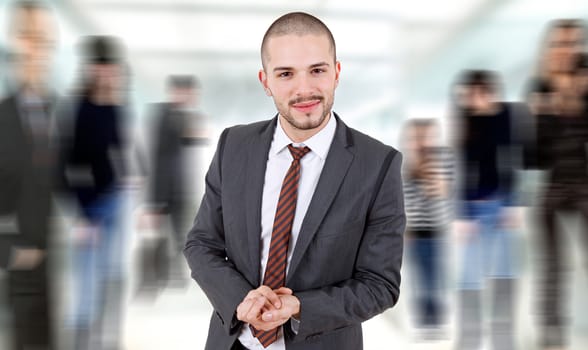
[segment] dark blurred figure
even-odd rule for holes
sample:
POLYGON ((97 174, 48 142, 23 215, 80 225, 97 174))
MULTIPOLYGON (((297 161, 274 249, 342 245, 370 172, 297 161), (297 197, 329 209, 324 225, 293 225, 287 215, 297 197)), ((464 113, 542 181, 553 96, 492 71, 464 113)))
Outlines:
POLYGON ((121 45, 116 38, 103 36, 89 36, 83 43, 83 74, 81 90, 72 97, 70 126, 62 128, 70 133, 63 133, 64 171, 66 184, 74 200, 78 218, 73 233, 74 304, 75 349, 118 349, 121 324, 124 243, 125 239, 121 224, 124 200, 124 193, 121 186, 126 167, 124 160, 126 141, 124 126, 128 121, 125 111, 126 67, 123 61, 121 45))
POLYGON ((151 134, 152 145, 151 162, 152 166, 147 197, 146 213, 143 217, 143 229, 149 228, 156 233, 154 237, 143 239, 141 250, 141 279, 139 292, 156 292, 166 285, 181 287, 187 286, 189 279, 182 253, 189 227, 188 219, 197 208, 190 207, 196 198, 191 198, 192 193, 189 182, 193 183, 194 179, 187 175, 189 169, 202 167, 194 147, 206 144, 207 140, 204 130, 204 116, 193 108, 197 107, 201 86, 197 78, 185 75, 169 76, 167 87, 169 102, 157 104, 151 108, 154 118, 151 134), (169 218, 169 225, 165 225, 163 218, 169 218), (168 226, 170 232, 163 232, 168 226))
POLYGON ((446 276, 443 266, 444 260, 444 243, 450 217, 450 203, 452 191, 453 165, 449 148, 441 146, 439 124, 433 119, 415 119, 407 122, 403 130, 402 141, 402 150, 405 156, 405 162, 403 168, 403 178, 409 252, 412 258, 416 278, 415 299, 416 322, 420 337, 424 340, 438 340, 444 337, 442 326, 445 324, 445 305, 446 296, 443 292, 443 283, 446 276))
POLYGON ((491 328, 491 345, 493 349, 502 350, 514 349, 514 309, 513 305, 515 276, 513 260, 514 247, 512 234, 520 225, 519 208, 514 207, 514 183, 516 167, 514 160, 515 139, 513 133, 514 106, 500 101, 500 89, 498 77, 494 72, 481 70, 463 71, 454 89, 456 108, 456 133, 454 137, 461 167, 460 204, 458 210, 458 234, 464 238, 464 252, 459 283, 459 305, 457 349, 480 349, 482 342, 483 321, 481 298, 486 282, 492 282, 491 328))
POLYGON ((14 81, 8 92, 9 96, 0 102, 0 266, 8 271, 7 281, 9 308, 12 314, 13 342, 10 349, 50 349, 54 347, 51 325, 53 313, 49 304, 48 247, 50 240, 50 216, 52 212, 51 195, 54 185, 55 152, 52 131, 54 105, 56 101, 47 78, 56 41, 56 22, 52 11, 44 5, 33 1, 21 1, 13 4, 9 10, 9 43, 13 52, 14 81))
POLYGON ((541 226, 539 243, 542 273, 539 287, 541 316, 540 325, 541 345, 546 349, 564 349, 568 342, 565 329, 568 322, 563 311, 566 299, 564 291, 566 256, 565 238, 557 224, 557 212, 579 212, 585 220, 581 227, 584 243, 588 242, 586 235, 586 225, 588 218, 588 118, 587 87, 588 58, 581 51, 584 47, 586 30, 583 21, 566 19, 553 21, 548 30, 537 76, 531 80, 528 90, 527 101, 536 118, 537 141, 535 148, 534 166, 547 172, 538 210, 541 226))
POLYGON ((582 52, 585 46, 585 34, 584 23, 580 20, 570 19, 554 20, 548 28, 538 64, 537 78, 548 80, 556 91, 564 91, 570 89, 572 84, 575 61, 578 54, 582 52))

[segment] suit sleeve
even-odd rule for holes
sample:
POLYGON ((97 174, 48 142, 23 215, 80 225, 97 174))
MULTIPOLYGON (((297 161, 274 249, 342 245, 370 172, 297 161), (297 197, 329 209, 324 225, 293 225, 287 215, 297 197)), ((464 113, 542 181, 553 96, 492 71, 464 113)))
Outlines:
POLYGON ((152 165, 150 177, 149 200, 150 204, 161 209, 166 209, 168 204, 170 191, 169 186, 172 174, 172 168, 170 162, 170 153, 168 148, 173 140, 168 139, 169 129, 168 123, 166 123, 165 112, 162 108, 158 108, 154 114, 156 120, 154 124, 155 128, 152 131, 152 136, 154 141, 152 165))
POLYGON ((12 253, 13 247, 26 246, 35 246, 37 242, 21 232, 19 209, 19 203, 21 196, 21 192, 23 177, 23 164, 27 164, 23 161, 27 155, 25 151, 20 148, 21 137, 18 112, 14 98, 11 98, 0 101, 0 268, 4 269, 8 267, 12 253))
POLYGON ((228 133, 228 129, 222 133, 217 150, 206 176, 205 193, 198 213, 193 226, 188 236, 184 251, 185 256, 192 272, 192 276, 206 294, 214 309, 216 314, 220 319, 228 335, 238 332, 242 323, 236 320, 235 313, 237 307, 249 291, 254 289, 235 267, 226 255, 221 197, 222 185, 222 167, 223 147, 228 133))
POLYGON ((353 277, 334 285, 325 286, 319 289, 295 292, 301 303, 300 324, 297 335, 289 332, 293 342, 303 341, 329 331, 360 323, 376 315, 393 306, 399 300, 400 272, 403 250, 403 235, 405 227, 405 217, 401 176, 401 153, 391 154, 392 159, 380 169, 379 183, 374 194, 372 205, 367 214, 367 219, 358 253, 353 277))

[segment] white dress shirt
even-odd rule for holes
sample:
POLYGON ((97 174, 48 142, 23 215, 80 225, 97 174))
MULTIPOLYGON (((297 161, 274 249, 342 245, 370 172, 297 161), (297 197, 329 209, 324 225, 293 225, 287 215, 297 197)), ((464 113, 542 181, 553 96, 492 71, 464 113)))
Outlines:
MULTIPOLYGON (((293 158, 287 147, 290 143, 295 147, 309 147, 311 151, 301 159, 301 169, 296 208, 288 250, 287 259, 287 273, 302 223, 316 187, 335 133, 337 120, 331 114, 327 125, 315 135, 302 143, 295 143, 287 136, 282 127, 280 117, 275 130, 273 140, 269 150, 263 190, 261 218, 261 241, 262 245, 260 267, 260 274, 263 278, 268 258, 274 218, 283 180, 292 162, 293 158)), ((242 328, 239 340, 244 347, 251 350, 285 350, 285 344, 281 326, 278 335, 278 339, 265 349, 251 332, 249 325, 245 324, 242 328)))

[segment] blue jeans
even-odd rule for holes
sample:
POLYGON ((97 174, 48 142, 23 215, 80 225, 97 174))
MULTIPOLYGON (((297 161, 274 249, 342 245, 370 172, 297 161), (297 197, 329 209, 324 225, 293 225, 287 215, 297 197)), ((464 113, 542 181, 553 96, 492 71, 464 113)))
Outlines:
POLYGON ((75 296, 74 323, 77 328, 90 329, 96 318, 100 317, 106 305, 105 292, 110 283, 122 280, 123 269, 122 264, 124 240, 120 224, 120 214, 122 207, 122 195, 118 192, 114 191, 106 194, 100 199, 84 209, 87 219, 97 230, 97 239, 88 241, 84 240, 74 246, 73 257, 75 296))
POLYGON ((442 322, 442 298, 441 294, 442 266, 443 262, 440 256, 443 242, 442 238, 432 237, 430 238, 414 238, 410 244, 410 249, 418 283, 416 299, 416 305, 418 316, 417 322, 421 326, 439 326, 442 322))
POLYGON ((485 277, 510 279, 515 277, 514 268, 512 233, 502 227, 500 222, 503 207, 501 199, 492 199, 481 201, 469 201, 465 203, 467 219, 474 221, 477 225, 477 232, 469 236, 464 246, 460 286, 461 290, 482 290, 485 277))

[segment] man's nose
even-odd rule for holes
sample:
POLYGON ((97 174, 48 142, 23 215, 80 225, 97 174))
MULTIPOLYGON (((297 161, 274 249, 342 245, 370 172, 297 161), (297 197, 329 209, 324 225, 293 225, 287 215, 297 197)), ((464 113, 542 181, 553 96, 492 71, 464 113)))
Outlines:
POLYGON ((296 81, 296 94, 302 96, 304 96, 312 93, 313 89, 313 85, 312 80, 310 75, 305 73, 301 73, 303 74, 298 74, 296 81))

